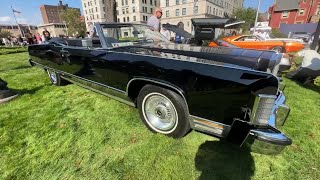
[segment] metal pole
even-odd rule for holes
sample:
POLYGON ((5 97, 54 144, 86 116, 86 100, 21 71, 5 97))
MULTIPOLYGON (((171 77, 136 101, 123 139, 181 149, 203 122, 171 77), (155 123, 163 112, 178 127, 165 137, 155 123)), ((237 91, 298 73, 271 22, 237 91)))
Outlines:
POLYGON ((259 13, 260 8, 261 0, 258 1, 258 6, 255 20, 254 28, 253 33, 255 33, 258 19, 259 13))
POLYGON ((13 11, 12 5, 11 7, 16 24, 17 23, 19 31, 21 35, 22 38, 23 36, 20 26, 17 21, 14 10, 13 11))

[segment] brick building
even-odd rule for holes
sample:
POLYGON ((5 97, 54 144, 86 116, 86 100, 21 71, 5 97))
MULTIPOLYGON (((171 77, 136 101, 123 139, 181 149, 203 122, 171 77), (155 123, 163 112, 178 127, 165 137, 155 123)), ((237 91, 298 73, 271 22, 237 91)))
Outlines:
MULTIPOLYGON (((57 6, 51 5, 41 5, 40 10, 42 15, 43 21, 44 24, 55 23, 63 23, 63 21, 60 16, 60 13, 67 9, 72 7, 69 7, 68 4, 63 4, 61 0, 60 0, 58 5, 57 6)), ((78 8, 72 8, 77 10, 80 12, 80 9, 78 8)))
POLYGON ((269 26, 276 29, 280 28, 281 24, 300 24, 317 22, 319 20, 320 16, 320 0, 277 0, 275 4, 269 9, 270 17, 270 22, 269 26))

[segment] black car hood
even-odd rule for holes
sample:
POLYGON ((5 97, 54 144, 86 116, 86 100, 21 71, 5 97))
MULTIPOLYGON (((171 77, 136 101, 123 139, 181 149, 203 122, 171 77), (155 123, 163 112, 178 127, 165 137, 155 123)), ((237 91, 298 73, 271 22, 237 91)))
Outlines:
POLYGON ((222 47, 213 47, 195 46, 183 44, 163 43, 159 43, 157 44, 139 45, 135 46, 116 48, 115 51, 128 51, 132 53, 153 56, 191 62, 200 63, 220 65, 225 65, 235 67, 240 66, 246 68, 258 70, 263 71, 267 71, 267 69, 273 69, 275 64, 282 58, 282 54, 279 54, 273 51, 263 51, 247 49, 236 48, 222 47))

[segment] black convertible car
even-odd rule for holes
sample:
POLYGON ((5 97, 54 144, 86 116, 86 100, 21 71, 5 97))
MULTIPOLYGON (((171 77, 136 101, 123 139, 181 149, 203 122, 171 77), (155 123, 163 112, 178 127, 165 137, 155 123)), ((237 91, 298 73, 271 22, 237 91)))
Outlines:
POLYGON ((283 86, 277 76, 283 55, 272 51, 262 51, 234 48, 220 47, 216 48, 177 44, 173 44, 167 41, 165 37, 151 27, 139 24, 105 23, 95 23, 95 29, 99 38, 87 39, 53 39, 45 44, 29 46, 30 64, 38 66, 46 70, 53 84, 62 86, 66 81, 74 83, 138 108, 143 122, 151 131, 177 138, 183 137, 192 129, 217 137, 222 138, 242 146, 249 146, 255 152, 267 154, 277 154, 293 142, 277 128, 285 123, 290 110, 285 103, 286 99, 283 93, 283 86))

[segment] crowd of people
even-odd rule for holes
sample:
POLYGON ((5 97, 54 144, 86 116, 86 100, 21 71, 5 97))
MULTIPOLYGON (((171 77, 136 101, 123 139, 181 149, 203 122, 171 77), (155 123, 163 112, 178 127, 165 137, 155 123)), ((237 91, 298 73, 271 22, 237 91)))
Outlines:
POLYGON ((41 44, 51 39, 51 35, 49 31, 45 28, 44 29, 44 30, 41 35, 40 33, 33 34, 29 31, 28 31, 24 33, 24 37, 21 37, 21 35, 17 36, 18 37, 13 36, 9 36, 5 38, 2 38, 2 43, 7 47, 19 46, 23 46, 35 44, 41 44))

